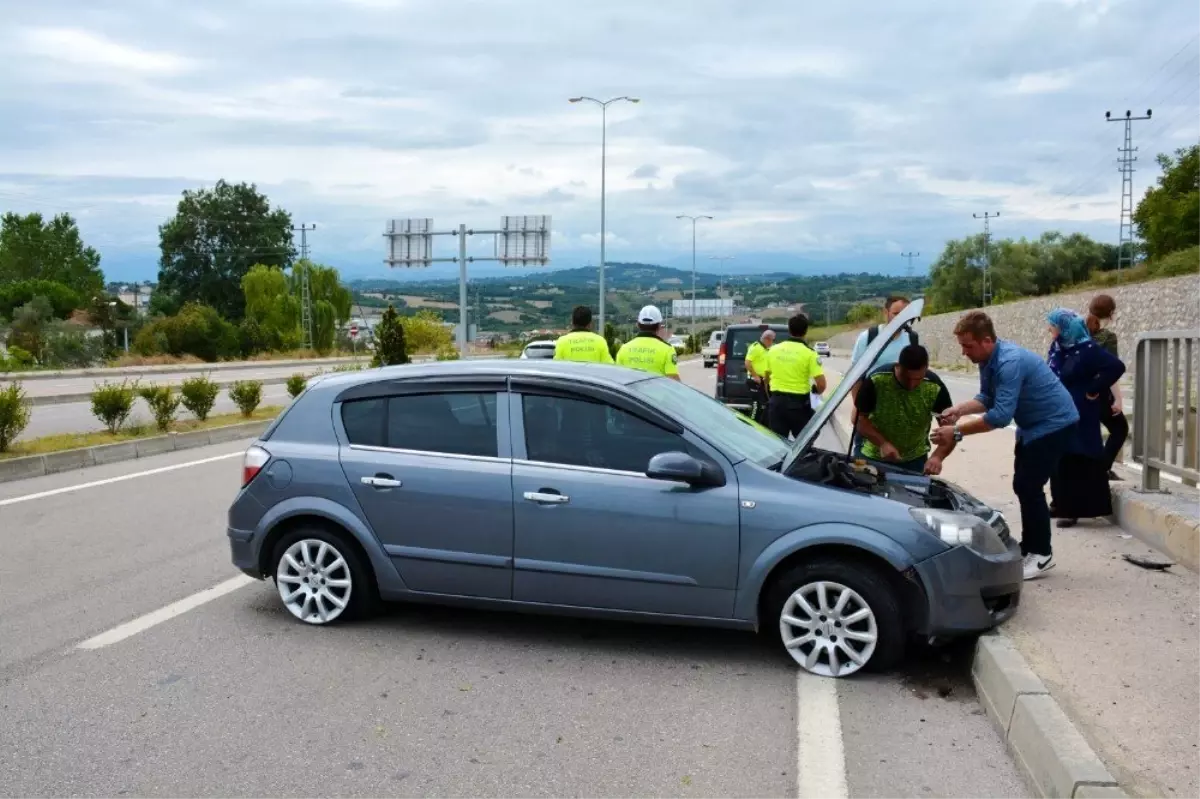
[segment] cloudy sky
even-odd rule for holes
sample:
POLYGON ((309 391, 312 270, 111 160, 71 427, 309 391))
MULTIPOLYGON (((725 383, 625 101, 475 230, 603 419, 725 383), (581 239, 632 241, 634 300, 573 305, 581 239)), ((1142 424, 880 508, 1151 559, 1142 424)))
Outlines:
POLYGON ((149 278, 156 272, 157 225, 172 212, 181 190, 226 180, 254 182, 298 221, 317 223, 313 255, 352 274, 384 274, 382 228, 389 217, 433 217, 436 226, 495 226, 505 214, 552 214, 554 265, 576 267, 599 259, 600 109, 566 102, 573 95, 639 97, 641 104, 615 103, 608 112, 608 259, 680 263, 690 258, 690 226, 676 214, 712 214, 699 228, 699 256, 730 255, 742 266, 901 269, 901 251, 920 250, 922 265, 949 239, 980 229, 971 213, 1000 212, 995 235, 1036 235, 1051 226, 1115 241, 1120 185, 1114 162, 1124 125, 1104 123, 1104 112, 1153 109, 1153 120, 1135 124, 1140 192, 1156 175, 1152 155, 1200 138, 1200 6, 1193 0, 925 0, 819 3, 808 0, 206 0, 47 0, 5 3, 0 38, 0 210, 73 212, 115 279, 149 278))

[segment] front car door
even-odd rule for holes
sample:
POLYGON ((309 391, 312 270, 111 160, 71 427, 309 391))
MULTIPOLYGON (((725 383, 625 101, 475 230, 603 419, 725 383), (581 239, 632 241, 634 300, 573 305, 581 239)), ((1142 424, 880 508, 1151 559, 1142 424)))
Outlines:
POLYGON ((432 384, 426 381, 388 381, 357 387, 334 406, 341 441, 341 466, 364 515, 410 590, 447 595, 510 599, 513 529, 507 395, 503 378, 491 382, 478 380, 457 384, 432 384))
POLYGON ((526 383, 513 378, 510 423, 513 444, 514 552, 513 598, 519 601, 698 617, 729 618, 733 611, 739 556, 739 504, 736 474, 724 457, 680 428, 667 429, 651 420, 654 414, 639 415, 636 402, 599 401, 585 388, 526 383), (727 475, 726 486, 695 489, 683 483, 650 479, 644 473, 651 456, 664 451, 687 451, 717 463, 727 475))

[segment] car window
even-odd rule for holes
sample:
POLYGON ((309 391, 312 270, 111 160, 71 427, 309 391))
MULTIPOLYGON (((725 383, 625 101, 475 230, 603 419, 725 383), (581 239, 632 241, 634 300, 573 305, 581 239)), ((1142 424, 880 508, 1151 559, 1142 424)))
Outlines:
POLYGON ((688 452, 698 457, 705 456, 680 436, 658 427, 636 416, 604 403, 575 399, 525 394, 523 398, 523 415, 527 456, 529 460, 643 473, 653 455, 670 451, 688 452))
MULTIPOLYGON (((758 328, 743 328, 729 331, 727 343, 727 358, 738 363, 744 361, 747 352, 751 344, 761 338, 763 331, 758 328)), ((777 340, 787 339, 786 329, 781 330, 773 325, 771 329, 776 330, 777 340)))
POLYGON ((632 383, 629 387, 653 406, 671 416, 731 456, 739 456, 769 467, 781 461, 788 451, 788 445, 780 437, 702 392, 674 380, 657 377, 632 383))
POLYGON ((351 444, 444 453, 493 457, 497 456, 496 393, 445 392, 361 400, 343 403, 341 417, 351 444))

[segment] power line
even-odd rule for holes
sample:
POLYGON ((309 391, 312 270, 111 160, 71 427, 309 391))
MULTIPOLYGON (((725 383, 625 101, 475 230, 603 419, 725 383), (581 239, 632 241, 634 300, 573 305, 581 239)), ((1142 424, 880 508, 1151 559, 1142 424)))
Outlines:
POLYGON ((1117 268, 1117 279, 1120 283, 1122 265, 1132 267, 1134 259, 1133 222, 1133 199, 1132 178, 1137 148, 1132 146, 1132 122, 1151 119, 1152 109, 1147 109, 1145 116, 1133 117, 1131 111, 1127 110, 1124 118, 1113 118, 1110 111, 1105 113, 1106 122, 1124 121, 1124 142, 1118 162, 1122 176, 1122 192, 1120 216, 1117 268))
POLYGON ((913 253, 912 251, 907 253, 901 253, 901 257, 907 258, 906 277, 909 278, 913 278, 913 258, 919 256, 920 252, 913 253))
POLYGON ((999 217, 1000 213, 985 212, 982 216, 977 213, 973 213, 973 218, 984 220, 984 261, 982 279, 982 307, 988 307, 992 294, 991 287, 990 264, 990 219, 999 217))

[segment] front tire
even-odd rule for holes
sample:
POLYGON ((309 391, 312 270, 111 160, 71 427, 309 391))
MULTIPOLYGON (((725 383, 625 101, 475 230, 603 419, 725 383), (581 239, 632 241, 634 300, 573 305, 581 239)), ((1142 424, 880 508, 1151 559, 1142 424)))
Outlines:
POLYGON ((862 670, 881 671, 893 666, 903 655, 905 636, 899 602, 886 576, 879 569, 867 564, 833 558, 819 558, 790 568, 775 581, 770 593, 763 625, 798 666, 815 675, 838 678, 849 676, 862 670))
POLYGON ((342 536, 320 528, 305 527, 294 530, 283 536, 276 545, 272 562, 274 579, 282 603, 293 617, 308 624, 325 625, 365 616, 375 607, 377 592, 370 574, 356 551, 342 536))

